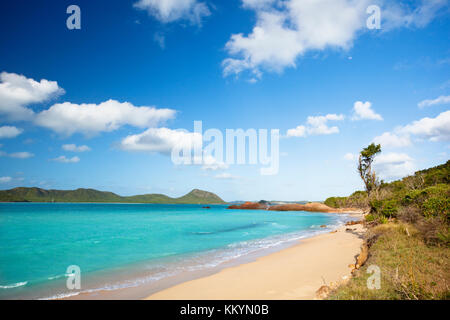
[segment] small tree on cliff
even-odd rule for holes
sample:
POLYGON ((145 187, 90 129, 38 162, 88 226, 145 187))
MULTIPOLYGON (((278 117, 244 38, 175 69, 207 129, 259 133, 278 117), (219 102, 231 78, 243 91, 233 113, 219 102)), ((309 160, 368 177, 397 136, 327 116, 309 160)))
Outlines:
POLYGON ((377 154, 381 152, 381 148, 380 144, 376 145, 373 143, 367 147, 362 150, 359 157, 358 171, 362 180, 363 180, 369 198, 372 191, 377 188, 378 180, 375 173, 372 169, 372 164, 374 159, 377 154))

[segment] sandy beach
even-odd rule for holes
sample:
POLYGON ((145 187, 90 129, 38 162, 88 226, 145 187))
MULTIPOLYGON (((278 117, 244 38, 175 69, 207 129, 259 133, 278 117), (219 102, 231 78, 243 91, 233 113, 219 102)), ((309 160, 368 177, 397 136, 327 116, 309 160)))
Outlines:
MULTIPOLYGON (((351 272, 350 264, 354 264, 361 247, 365 230, 361 224, 339 228, 336 232, 328 233, 302 240, 296 245, 260 258, 252 262, 224 269, 215 274, 179 284, 151 295, 145 299, 160 300, 202 299, 211 300, 224 299, 228 300, 247 299, 275 300, 280 299, 316 299, 316 292, 323 284, 330 285, 345 281, 350 278, 351 272)), ((357 221, 363 216, 353 215, 357 221)))

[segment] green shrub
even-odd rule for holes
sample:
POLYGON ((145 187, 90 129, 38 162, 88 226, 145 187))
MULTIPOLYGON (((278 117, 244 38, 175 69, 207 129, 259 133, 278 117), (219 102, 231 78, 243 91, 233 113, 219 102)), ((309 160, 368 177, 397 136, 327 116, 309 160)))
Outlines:
POLYGON ((368 214, 365 216, 365 220, 368 222, 370 222, 375 221, 376 217, 372 214, 368 214))
POLYGON ((396 217, 398 212, 397 201, 393 200, 387 200, 389 201, 384 201, 382 204, 381 214, 385 217, 389 218, 396 217))
POLYGON ((427 218, 434 217, 440 217, 445 221, 449 219, 450 211, 450 199, 448 198, 437 198, 433 197, 428 199, 423 203, 422 207, 422 211, 423 215, 427 218))

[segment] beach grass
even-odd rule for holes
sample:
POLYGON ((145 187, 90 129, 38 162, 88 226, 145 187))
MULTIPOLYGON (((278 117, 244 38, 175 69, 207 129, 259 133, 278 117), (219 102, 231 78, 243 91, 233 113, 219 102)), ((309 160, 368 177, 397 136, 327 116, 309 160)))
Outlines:
POLYGON ((411 300, 434 299, 450 299, 450 276, 449 272, 450 250, 449 246, 430 246, 425 243, 419 231, 409 224, 390 222, 379 225, 369 230, 368 238, 376 239, 370 248, 370 255, 365 265, 355 273, 351 280, 335 289, 328 298, 338 300, 360 300, 387 299, 391 300, 404 299, 411 300), (368 266, 375 265, 379 267, 381 272, 381 288, 369 290, 367 284, 367 280, 372 274, 367 272, 368 266))

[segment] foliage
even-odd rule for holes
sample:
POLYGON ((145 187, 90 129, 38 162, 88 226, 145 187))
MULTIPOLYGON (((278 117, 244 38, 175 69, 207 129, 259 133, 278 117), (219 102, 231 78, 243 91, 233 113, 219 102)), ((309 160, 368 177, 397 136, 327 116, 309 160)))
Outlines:
POLYGON ((370 247, 370 254, 366 263, 348 283, 342 285, 332 292, 329 299, 343 299, 347 300, 366 299, 388 299, 392 300, 405 299, 449 299, 450 275, 448 271, 450 267, 450 248, 444 247, 428 246, 423 240, 418 230, 413 225, 398 223, 388 223, 370 229, 369 237, 376 235, 378 240, 370 247), (376 265, 380 267, 381 273, 381 288, 377 290, 368 290, 367 285, 367 279, 371 274, 366 272, 369 265, 376 265))
POLYGON ((359 159, 358 170, 359 174, 365 185, 368 196, 376 188, 378 183, 376 175, 372 170, 372 164, 376 155, 381 152, 381 148, 380 144, 376 145, 373 143, 367 147, 363 149, 360 153, 359 159))

